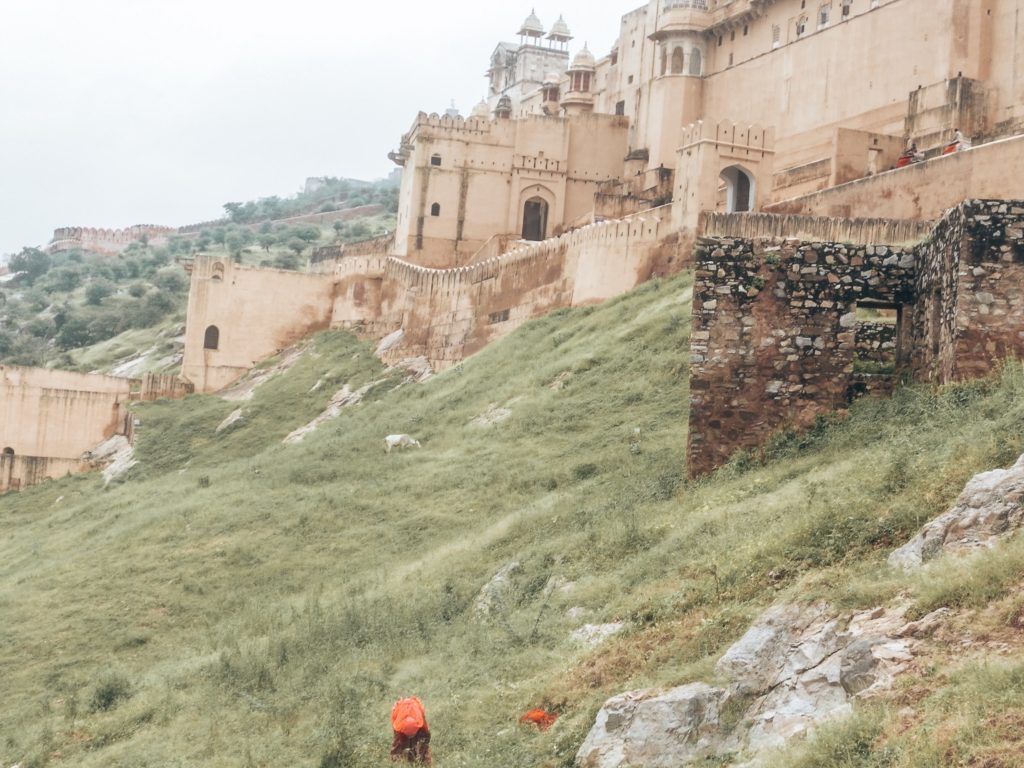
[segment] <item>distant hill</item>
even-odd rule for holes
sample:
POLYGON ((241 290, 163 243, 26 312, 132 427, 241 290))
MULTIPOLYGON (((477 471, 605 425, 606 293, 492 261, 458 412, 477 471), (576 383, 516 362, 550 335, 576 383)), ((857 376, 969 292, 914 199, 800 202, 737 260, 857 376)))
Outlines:
POLYGON ((119 248, 119 254, 101 253, 64 243, 53 252, 29 247, 10 258, 10 270, 19 274, 0 283, 0 363, 139 374, 146 371, 171 372, 178 370, 188 285, 187 276, 180 263, 199 253, 218 254, 235 261, 284 269, 304 269, 315 246, 358 241, 394 230, 398 195, 392 181, 367 182, 338 178, 324 178, 319 185, 290 197, 270 197, 244 203, 227 203, 225 219, 185 227, 155 243, 144 236, 119 248))

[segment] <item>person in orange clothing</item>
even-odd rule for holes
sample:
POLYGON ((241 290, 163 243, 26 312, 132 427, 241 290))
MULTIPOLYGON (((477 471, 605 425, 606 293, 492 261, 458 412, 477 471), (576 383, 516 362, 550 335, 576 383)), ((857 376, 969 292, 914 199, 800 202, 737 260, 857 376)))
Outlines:
POLYGON ((416 697, 407 697, 396 702, 391 713, 391 719, 394 735, 391 753, 392 760, 397 761, 404 759, 410 763, 418 762, 429 765, 432 761, 429 744, 430 734, 422 702, 416 697))

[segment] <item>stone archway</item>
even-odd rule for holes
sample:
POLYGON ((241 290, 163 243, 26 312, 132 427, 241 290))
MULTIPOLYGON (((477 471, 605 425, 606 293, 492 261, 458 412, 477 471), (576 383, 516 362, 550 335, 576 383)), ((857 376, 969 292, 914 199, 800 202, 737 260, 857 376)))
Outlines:
POLYGON ((726 183, 726 212, 748 212, 754 210, 756 186, 754 176, 746 169, 739 165, 731 165, 721 171, 720 178, 726 183))
POLYGON ((533 241, 546 240, 549 210, 549 202, 538 196, 534 196, 525 201, 523 208, 522 239, 533 241))

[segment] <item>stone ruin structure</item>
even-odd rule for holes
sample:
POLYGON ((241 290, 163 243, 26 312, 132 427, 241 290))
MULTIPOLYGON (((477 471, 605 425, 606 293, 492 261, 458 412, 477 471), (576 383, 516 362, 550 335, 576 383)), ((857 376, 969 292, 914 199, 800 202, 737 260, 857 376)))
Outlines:
POLYGON ((739 448, 756 449, 781 428, 806 426, 820 414, 846 407, 855 395, 868 391, 885 391, 901 376, 940 383, 988 374, 1003 358, 1024 356, 1024 201, 968 200, 933 225, 878 221, 844 221, 765 215, 708 217, 696 256, 691 349, 688 466, 692 476, 720 467, 739 448), (866 311, 891 315, 886 329, 863 317, 866 311))

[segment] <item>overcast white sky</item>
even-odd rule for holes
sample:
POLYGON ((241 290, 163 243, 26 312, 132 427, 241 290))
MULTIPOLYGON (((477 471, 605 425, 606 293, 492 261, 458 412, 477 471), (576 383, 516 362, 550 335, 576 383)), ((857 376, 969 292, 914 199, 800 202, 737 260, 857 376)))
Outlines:
MULTIPOLYGON (((395 167, 386 158, 419 110, 442 112, 452 98, 465 115, 484 94, 487 59, 498 40, 517 41, 515 34, 534 1, 508 3, 483 0, 392 1, 306 0, 0 0, 0 255, 47 242, 57 226, 122 227, 139 223, 180 225, 219 217, 224 202, 295 193, 307 176, 383 177, 395 167)), ((573 54, 587 41, 595 55, 606 55, 617 35, 621 15, 642 3, 638 0, 537 0, 536 11, 547 29, 562 12, 574 33, 573 54)))

